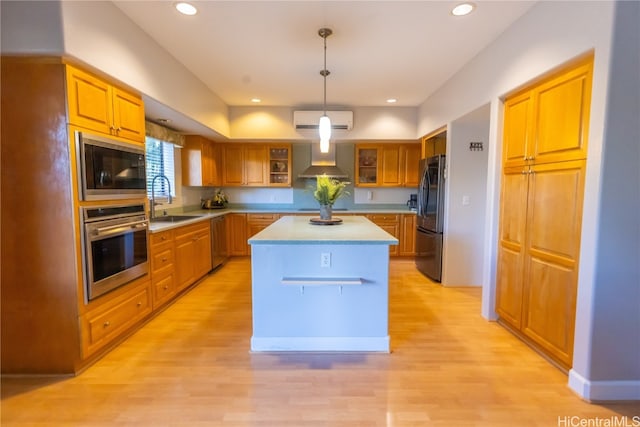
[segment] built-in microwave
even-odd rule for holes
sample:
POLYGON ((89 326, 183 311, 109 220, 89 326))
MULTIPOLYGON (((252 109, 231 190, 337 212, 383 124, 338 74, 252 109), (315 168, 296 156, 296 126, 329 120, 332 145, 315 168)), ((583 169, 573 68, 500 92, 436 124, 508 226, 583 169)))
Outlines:
POLYGON ((80 190, 80 196, 82 200, 106 200, 141 197, 146 197, 146 183, 145 152, 143 146, 119 141, 105 137, 77 131, 76 133, 78 166, 80 190))

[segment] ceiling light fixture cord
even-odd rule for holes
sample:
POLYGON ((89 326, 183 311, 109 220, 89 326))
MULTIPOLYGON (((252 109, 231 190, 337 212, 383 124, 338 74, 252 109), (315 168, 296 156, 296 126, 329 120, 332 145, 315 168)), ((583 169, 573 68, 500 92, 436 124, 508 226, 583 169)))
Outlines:
POLYGON ((324 40, 324 68, 319 72, 323 77, 324 86, 323 89, 323 115, 320 119, 319 125, 320 143, 320 151, 326 154, 329 150, 329 142, 331 134, 331 125, 330 120, 326 113, 326 77, 331 73, 327 70, 326 63, 326 53, 327 49, 326 38, 332 34, 332 30, 327 28, 321 28, 318 33, 324 40))

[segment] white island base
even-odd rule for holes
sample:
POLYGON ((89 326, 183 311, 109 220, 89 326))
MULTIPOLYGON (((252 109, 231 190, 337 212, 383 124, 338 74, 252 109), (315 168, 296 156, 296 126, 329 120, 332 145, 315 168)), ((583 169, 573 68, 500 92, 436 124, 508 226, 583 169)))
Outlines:
POLYGON ((253 335, 251 339, 251 350, 255 352, 310 351, 350 351, 389 352, 388 311, 389 244, 398 244, 396 239, 364 217, 345 216, 341 225, 323 226, 309 224, 309 217, 283 217, 248 241, 252 247, 252 283, 253 335))

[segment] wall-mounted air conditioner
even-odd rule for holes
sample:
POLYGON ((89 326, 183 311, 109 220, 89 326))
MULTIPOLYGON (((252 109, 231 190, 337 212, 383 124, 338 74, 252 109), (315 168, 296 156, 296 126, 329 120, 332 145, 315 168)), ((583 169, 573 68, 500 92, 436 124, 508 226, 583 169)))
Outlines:
MULTIPOLYGON (((314 129, 317 130, 320 118, 324 113, 321 109, 320 111, 294 111, 293 118, 294 126, 296 130, 314 129)), ((353 111, 326 111, 331 121, 332 129, 339 130, 351 130, 353 127, 353 111)))

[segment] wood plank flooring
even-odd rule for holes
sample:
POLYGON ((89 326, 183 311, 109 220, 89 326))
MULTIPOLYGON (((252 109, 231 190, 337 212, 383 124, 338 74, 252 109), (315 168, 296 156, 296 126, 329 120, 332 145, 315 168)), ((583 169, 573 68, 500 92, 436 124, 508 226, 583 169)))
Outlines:
POLYGON ((234 258, 85 372, 74 378, 2 378, 1 426, 389 426, 569 426, 569 416, 584 419, 629 417, 640 415, 640 405, 632 403, 602 406, 583 402, 567 387, 567 377, 497 324, 480 318, 480 288, 444 288, 425 279, 410 260, 391 260, 390 311, 391 354, 250 354, 251 320, 250 261, 246 258, 234 258))

